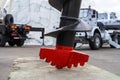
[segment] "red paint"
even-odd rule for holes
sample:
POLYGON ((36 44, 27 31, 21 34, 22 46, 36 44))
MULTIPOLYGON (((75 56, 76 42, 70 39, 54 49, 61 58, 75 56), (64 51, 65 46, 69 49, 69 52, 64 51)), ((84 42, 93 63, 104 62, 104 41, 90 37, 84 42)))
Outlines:
POLYGON ((57 45, 56 48, 56 49, 45 48, 41 48, 39 56, 40 56, 40 59, 46 59, 46 62, 50 63, 51 61, 51 65, 56 67, 56 68, 60 69, 64 67, 66 67, 71 68, 73 64, 74 68, 75 67, 79 66, 77 65, 80 64, 80 66, 84 66, 85 63, 88 62, 89 56, 87 54, 80 52, 74 51, 72 47, 69 47, 57 45))

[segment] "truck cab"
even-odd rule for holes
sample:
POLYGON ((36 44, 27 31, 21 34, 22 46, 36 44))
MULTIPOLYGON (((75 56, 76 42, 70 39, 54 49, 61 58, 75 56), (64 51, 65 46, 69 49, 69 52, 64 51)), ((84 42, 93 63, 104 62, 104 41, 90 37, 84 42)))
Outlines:
POLYGON ((97 26, 98 12, 96 10, 89 8, 82 8, 81 10, 80 8, 80 13, 79 18, 83 20, 89 24, 91 26, 97 26))
POLYGON ((77 43, 88 44, 89 44, 91 49, 99 49, 101 47, 102 41, 101 37, 102 37, 101 31, 97 25, 98 13, 96 10, 92 9, 91 8, 91 7, 87 8, 84 8, 80 9, 80 13, 79 18, 86 22, 88 24, 92 27, 92 30, 87 32, 76 32, 75 43, 74 47, 77 43))

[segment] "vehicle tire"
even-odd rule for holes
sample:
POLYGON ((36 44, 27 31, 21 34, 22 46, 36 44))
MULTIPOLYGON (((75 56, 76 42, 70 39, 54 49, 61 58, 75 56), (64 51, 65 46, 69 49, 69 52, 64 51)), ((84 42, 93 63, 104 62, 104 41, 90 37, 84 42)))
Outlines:
MULTIPOLYGON (((113 37, 112 35, 112 40, 117 43, 120 44, 120 39, 118 35, 114 35, 113 37)), ((111 48, 116 48, 114 46, 110 45, 111 48)))
POLYGON ((4 47, 6 43, 4 35, 0 34, 0 47, 4 47))
POLYGON ((89 40, 89 45, 92 50, 98 50, 101 46, 102 43, 100 34, 99 33, 95 33, 92 39, 89 40))
POLYGON ((11 14, 7 14, 4 18, 4 21, 5 25, 9 25, 9 26, 14 24, 14 19, 12 15, 11 14))
POLYGON ((18 47, 22 47, 24 44, 24 40, 18 40, 16 43, 16 44, 18 47))
POLYGON ((9 46, 13 47, 14 45, 15 47, 15 42, 11 41, 8 41, 9 46))

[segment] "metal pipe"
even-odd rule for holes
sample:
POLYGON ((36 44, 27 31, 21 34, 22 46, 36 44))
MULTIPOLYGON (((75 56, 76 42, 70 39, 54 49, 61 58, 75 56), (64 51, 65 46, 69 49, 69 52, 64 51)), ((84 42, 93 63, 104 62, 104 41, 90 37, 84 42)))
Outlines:
MULTIPOLYGON (((77 18, 79 17, 79 12, 82 0, 66 0, 63 6, 62 16, 70 17, 77 18)), ((60 45, 72 47, 74 43, 75 33, 77 32, 72 31, 74 32, 68 31, 64 31, 60 33, 57 37, 57 45, 60 45)), ((61 19, 60 23, 60 27, 64 27, 68 25, 72 24, 76 21, 75 20, 65 19, 61 19)))

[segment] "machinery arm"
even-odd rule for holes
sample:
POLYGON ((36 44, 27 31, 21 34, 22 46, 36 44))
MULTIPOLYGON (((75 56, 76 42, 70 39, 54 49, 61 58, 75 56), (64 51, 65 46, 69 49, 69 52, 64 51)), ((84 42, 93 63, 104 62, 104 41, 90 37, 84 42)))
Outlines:
POLYGON ((77 67, 80 62, 81 67, 82 65, 83 67, 86 61, 87 63, 89 56, 87 54, 79 52, 74 51, 73 48, 75 33, 77 31, 87 31, 91 30, 89 26, 85 24, 80 20, 78 19, 79 17, 79 12, 82 0, 49 0, 49 2, 53 7, 62 12, 61 21, 60 20, 60 25, 59 29, 50 33, 47 34, 50 36, 56 35, 55 38, 57 38, 56 47, 55 49, 45 48, 41 48, 40 53, 39 55, 41 59, 46 59, 46 62, 51 62, 52 67, 53 66, 56 66, 56 68, 60 69, 67 66, 69 68, 71 68, 73 64, 75 68, 76 67, 77 67))

